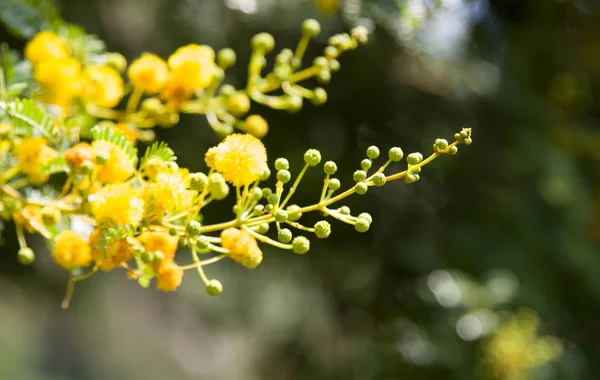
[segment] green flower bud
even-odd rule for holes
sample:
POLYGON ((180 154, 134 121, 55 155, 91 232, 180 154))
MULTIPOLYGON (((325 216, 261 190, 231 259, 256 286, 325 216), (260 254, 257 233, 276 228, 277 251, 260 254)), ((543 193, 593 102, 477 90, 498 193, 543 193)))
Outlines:
POLYGON ((303 99, 301 96, 295 95, 291 95, 289 96, 288 97, 288 106, 287 111, 291 113, 295 113, 301 110, 303 105, 303 99))
POLYGON ((273 210, 274 206, 271 204, 269 204, 265 206, 265 210, 268 212, 271 212, 273 210))
POLYGON ((435 142, 434 147, 440 150, 443 150, 447 148, 448 146, 448 141, 444 139, 436 139, 435 142))
POLYGON ((374 160, 378 158, 380 154, 380 151, 378 147, 376 146, 370 146, 367 150, 366 154, 369 159, 374 160))
POLYGON ((251 105, 249 97, 245 93, 241 92, 236 92, 228 97, 226 104, 228 112, 237 117, 240 117, 246 114, 249 110, 251 105))
POLYGON ((410 184, 416 182, 418 177, 417 178, 418 174, 414 174, 410 173, 404 178, 404 182, 407 184, 410 184))
POLYGON ((333 175, 337 170, 337 166, 335 162, 331 161, 327 161, 324 165, 324 171, 326 174, 333 175))
POLYGON ((461 137, 460 133, 455 133, 454 135, 454 139, 456 140, 460 140, 461 138, 461 137))
POLYGON ((415 152, 417 153, 412 153, 407 156, 406 160, 408 164, 412 165, 416 165, 420 163, 423 159, 423 157, 421 153, 415 152))
POLYGON ((267 200, 270 205, 274 205, 278 204, 280 199, 278 195, 274 193, 267 197, 267 200))
POLYGON ((149 114, 154 115, 160 114, 165 112, 165 107, 161 101, 160 100, 160 99, 154 97, 150 97, 142 101, 141 105, 141 109, 149 114))
POLYGON ((389 159, 394 162, 398 162, 403 159, 404 154, 401 148, 399 147, 394 147, 389 150, 389 159))
POLYGON ((235 51, 229 48, 224 48, 219 51, 217 57, 217 62, 220 67, 224 69, 231 67, 236 63, 236 55, 235 51))
POLYGON ((217 173, 214 173, 209 176, 209 191, 211 196, 218 200, 221 200, 227 197, 229 193, 229 187, 226 183, 221 174, 217 173))
POLYGON ((291 173, 287 170, 283 169, 285 170, 279 170, 277 173, 277 180, 282 183, 286 183, 290 181, 291 179, 291 173))
POLYGON ((233 206, 232 209, 233 213, 236 215, 238 214, 240 209, 239 204, 238 206, 237 204, 233 206))
POLYGON ((209 248, 210 243, 206 236, 199 236, 196 240, 196 247, 201 250, 205 250, 209 248))
POLYGON ((333 46, 327 46, 324 50, 324 54, 327 59, 332 60, 336 58, 339 54, 338 50, 333 46))
POLYGON ((302 24, 302 32, 310 37, 318 35, 320 33, 321 29, 320 23, 316 20, 314 19, 306 19, 302 24))
POLYGON ((283 158, 278 158, 275 162, 275 169, 279 171, 280 170, 288 170, 289 168, 289 162, 287 159, 283 158))
POLYGON ((317 165, 321 162, 321 155, 319 151, 315 149, 310 149, 306 151, 304 155, 304 159, 305 163, 312 167, 316 166, 317 165))
POLYGON ((339 179, 335 178, 331 178, 328 185, 329 189, 334 191, 338 190, 341 186, 339 179))
POLYGON ((172 236, 177 236, 178 234, 178 230, 175 228, 170 228, 169 231, 169 235, 172 236))
POLYGON ((157 250, 153 252, 153 263, 158 264, 162 263, 165 258, 165 256, 163 252, 159 250, 157 250))
POLYGON ((471 145, 472 141, 472 138, 468 137, 466 138, 464 138, 463 143, 466 145, 471 145))
POLYGON ((377 186, 381 186, 385 185, 386 181, 386 177, 383 173, 379 172, 379 173, 374 174, 372 179, 374 184, 377 186))
POLYGON ((323 239, 329 237, 329 236, 331 232, 331 225, 327 221, 323 220, 318 222, 314 225, 315 234, 318 238, 323 239))
POLYGON ((335 73, 339 71, 341 66, 340 67, 340 62, 336 59, 331 59, 329 62, 329 68, 332 73, 335 73))
POLYGON ((35 254, 34 254, 33 250, 27 247, 26 247, 19 249, 17 258, 19 263, 23 265, 30 265, 34 262, 35 258, 35 254))
POLYGON ((331 73, 329 69, 323 69, 317 74, 316 78, 319 83, 326 84, 330 82, 331 78, 331 73))
POLYGON ((246 120, 245 124, 245 128, 246 132, 260 139, 264 137, 268 133, 269 129, 268 123, 262 116, 258 115, 250 115, 246 120))
POLYGON ((467 130, 463 129, 460 133, 460 137, 463 139, 469 137, 469 132, 467 130))
POLYGON ((411 169, 411 173, 415 174, 419 174, 421 172, 422 168, 423 167, 416 166, 418 167, 412 167, 411 169))
POLYGON ((310 99, 313 105, 318 106, 325 104, 327 100, 327 94, 326 90, 320 87, 318 87, 313 90, 313 95, 310 99))
POLYGON ((364 26, 360 25, 355 27, 351 30, 351 34, 352 38, 361 44, 364 44, 368 42, 368 31, 366 27, 364 26))
POLYGON ((458 152, 458 148, 457 146, 453 146, 448 149, 448 154, 451 155, 456 155, 458 152))
POLYGON ((148 251, 144 251, 141 255, 141 260, 146 264, 150 264, 154 262, 154 255, 152 252, 148 251))
POLYGON ((361 218, 365 219, 371 224, 373 220, 371 215, 368 213, 364 212, 358 215, 359 220, 361 218))
POLYGON ((292 242, 292 249, 294 253, 299 254, 304 254, 308 252, 310 248, 310 242, 306 237, 302 236, 297 236, 299 237, 294 238, 292 242))
POLYGON ((267 53, 273 50, 275 45, 275 41, 272 35, 268 33, 263 32, 255 35, 252 39, 251 42, 253 48, 262 50, 267 53))
POLYGON ((349 207, 347 206, 342 206, 341 208, 340 206, 339 212, 343 215, 350 215, 351 211, 349 207))
MULTIPOLYGON (((254 207, 253 212, 257 214, 262 214, 264 211, 265 206, 261 204, 259 204, 254 207)), ((261 195, 262 197, 262 192, 261 195)))
POLYGON ((98 152, 95 157, 95 160, 97 164, 102 165, 106 164, 110 158, 110 155, 106 152, 98 152))
POLYGON ((41 211, 42 221, 44 225, 49 226, 53 226, 57 224, 60 220, 62 216, 61 212, 57 207, 51 206, 44 206, 41 211))
POLYGON ((358 170, 354 172, 353 177, 354 181, 356 182, 360 182, 365 180, 367 176, 367 173, 363 170, 358 170))
POLYGON ((120 73, 121 73, 125 70, 127 66, 127 62, 126 58, 122 55, 118 53, 106 53, 105 56, 106 61, 106 65, 109 66, 114 69, 120 73))
POLYGON ((208 185, 208 177, 203 173, 192 173, 188 175, 187 179, 189 186, 190 189, 196 191, 200 193, 204 191, 208 185))
POLYGON ((370 227, 370 223, 367 219, 363 218, 358 218, 356 221, 355 226, 355 230, 358 232, 362 233, 367 232, 370 227))
POLYGON ((268 199, 271 194, 273 194, 273 191, 269 188, 263 188, 262 191, 262 197, 268 199))
POLYGON ((361 167, 364 171, 368 171, 371 167, 372 165, 372 161, 369 159, 363 159, 361 162, 361 167))
POLYGON ((288 213, 288 220, 291 222, 295 222, 299 220, 302 216, 302 214, 301 212, 297 212, 293 213, 292 212, 300 209, 301 208, 297 205, 291 205, 287 207, 286 210, 288 213))
POLYGON ((271 174, 271 172, 269 168, 266 168, 262 175, 261 174, 260 181, 264 181, 268 180, 271 174))
POLYGON ((282 223, 288 220, 288 215, 286 211, 284 210, 280 209, 276 211, 274 215, 274 218, 276 222, 282 223))
POLYGON ((358 182, 355 186, 356 193, 360 195, 361 195, 365 194, 368 190, 368 185, 364 182, 358 182))
POLYGON ((259 200, 262 198, 262 189, 255 187, 256 188, 252 189, 250 196, 251 196, 252 200, 258 201, 259 200))
POLYGON ((319 68, 323 69, 328 67, 329 66, 329 62, 326 57, 321 56, 317 56, 313 61, 313 65, 319 68))
POLYGON ((266 234, 269 230, 270 228, 270 224, 268 223, 261 223, 258 227, 258 233, 262 234, 266 234))
POLYGON ((196 221, 192 220, 186 227, 186 232, 191 236, 195 236, 200 234, 201 232, 201 224, 196 221))
POLYGON ((225 84, 220 87, 219 92, 222 95, 227 97, 230 96, 236 92, 235 87, 229 84, 225 84))
POLYGON ((213 279, 211 280, 210 280, 206 286, 206 292, 211 296, 217 296, 221 294, 223 290, 223 288, 222 284, 219 280, 213 279))
POLYGON ((94 168, 94 164, 93 162, 89 160, 86 160, 82 162, 80 166, 80 170, 81 174, 87 175, 91 173, 92 172, 94 168))
POLYGON ((292 240, 293 236, 291 231, 289 229, 285 228, 283 229, 281 229, 278 233, 278 238, 279 242, 284 243, 288 243, 292 240))

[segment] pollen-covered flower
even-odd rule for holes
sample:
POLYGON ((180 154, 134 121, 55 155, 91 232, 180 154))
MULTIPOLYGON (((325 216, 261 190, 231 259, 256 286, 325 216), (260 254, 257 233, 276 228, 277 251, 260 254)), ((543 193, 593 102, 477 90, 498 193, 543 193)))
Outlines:
POLYGON ((43 99, 45 102, 59 106, 66 111, 74 96, 78 95, 80 91, 80 86, 81 64, 74 57, 65 57, 63 58, 41 61, 34 71, 34 79, 43 86, 43 99))
POLYGON ((41 138, 25 139, 15 147, 15 153, 18 160, 19 169, 28 176, 29 181, 33 184, 37 184, 45 182, 49 177, 43 174, 42 173, 42 167, 56 157, 57 154, 55 150, 49 147, 45 139, 40 137, 41 138))
POLYGON ((144 211, 144 203, 142 199, 137 196, 137 191, 128 184, 123 183, 119 184, 109 185, 89 197, 92 212, 99 226, 129 225, 132 224, 136 225, 140 223, 142 219, 144 211))
POLYGON ((68 164, 74 168, 75 172, 80 172, 82 163, 87 161, 90 162, 94 162, 96 153, 90 144, 86 143, 79 143, 68 149, 63 153, 63 157, 68 164))
POLYGON ((189 171, 181 169, 174 173, 170 173, 160 172, 156 175, 155 180, 147 183, 142 192, 142 196, 145 201, 153 205, 151 208, 154 216, 160 219, 168 213, 175 214, 179 212, 187 210, 191 208, 193 203, 195 192, 187 189, 186 177, 189 171))
POLYGON ((262 252, 258 246, 256 240, 249 232, 235 228, 228 228, 221 233, 222 247, 230 251, 229 257, 235 261, 249 268, 255 268, 262 262, 263 256, 262 252))
POLYGON ((18 211, 13 215, 13 220, 17 225, 21 225, 27 232, 32 233, 37 231, 36 225, 42 225, 42 215, 40 206, 30 205, 26 205, 25 207, 18 211))
POLYGON ((178 237, 169 235, 167 232, 157 231, 146 231, 139 236, 138 238, 147 252, 161 251, 164 255, 164 259, 160 263, 155 266, 155 271, 158 271, 158 268, 174 258, 178 245, 178 237))
POLYGON ((172 74, 179 78, 187 77, 188 86, 192 88, 206 88, 212 81, 216 67, 214 60, 215 56, 214 51, 211 47, 204 45, 191 44, 178 49, 168 58, 168 66, 172 74))
POLYGON ((169 78, 169 72, 167 64, 165 61, 156 55, 151 53, 145 53, 131 63, 127 72, 130 81, 135 87, 140 89, 149 94, 159 93, 166 84, 169 78))
POLYGON ((114 108, 119 102, 123 95, 123 80, 118 72, 114 69, 105 65, 95 65, 85 68, 82 74, 82 97, 100 107, 107 108, 114 108))
POLYGON ((103 183, 117 183, 125 181, 133 175, 135 171, 135 168, 129 157, 122 150, 108 142, 97 140, 92 143, 92 146, 97 152, 109 158, 105 163, 99 166, 97 180, 103 183))
POLYGON ((82 236, 71 230, 66 230, 59 235, 56 239, 56 243, 52 253, 55 261, 62 267, 66 269, 70 269, 78 267, 87 267, 91 262, 92 256, 90 247, 87 242, 82 236))
POLYGON ((105 249, 99 249, 103 247, 102 237, 103 239, 103 234, 102 230, 97 228, 91 233, 89 240, 89 244, 94 261, 98 264, 99 268, 104 271, 109 271, 133 259, 134 257, 134 250, 127 240, 120 240, 111 244, 105 249))
POLYGON ((61 38, 52 32, 48 31, 43 31, 34 36, 34 37, 27 45, 25 49, 25 58, 30 61, 33 66, 36 66, 39 62, 50 60, 68 57, 69 54, 67 45, 61 38))
POLYGON ((226 137, 214 150, 210 149, 207 153, 206 159, 207 163, 212 164, 211 167, 223 175, 226 181, 230 182, 236 186, 248 185, 259 179, 268 168, 267 163, 267 155, 264 146, 260 140, 253 136, 248 134, 233 134, 226 137))
POLYGON ((157 281, 156 286, 157 290, 165 292, 172 291, 176 290, 181 284, 183 276, 183 270, 176 263, 169 259, 160 269, 156 275, 156 279, 157 281))

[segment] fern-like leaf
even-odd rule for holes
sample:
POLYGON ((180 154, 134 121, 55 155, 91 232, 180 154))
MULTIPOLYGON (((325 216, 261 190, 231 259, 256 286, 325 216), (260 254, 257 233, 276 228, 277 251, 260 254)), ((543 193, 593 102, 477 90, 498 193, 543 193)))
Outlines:
POLYGON ((69 173, 71 170, 70 166, 67 164, 66 160, 62 157, 57 157, 42 167, 41 172, 45 175, 50 175, 60 173, 69 173))
POLYGON ((154 142, 151 146, 147 148, 141 162, 141 166, 143 166, 151 159, 159 159, 165 162, 174 161, 177 159, 173 150, 164 142, 154 142))
POLYGON ((104 251, 105 255, 107 254, 107 250, 109 246, 119 241, 125 240, 130 237, 136 236, 141 232, 133 225, 116 225, 116 226, 105 229, 102 232, 102 236, 97 240, 100 244, 93 247, 96 250, 100 251, 104 251))
POLYGON ((9 116, 17 134, 28 137, 44 137, 55 145, 60 141, 61 133, 60 129, 46 111, 37 105, 30 99, 19 99, 9 102, 0 102, 0 116, 9 116))
POLYGON ((137 162, 137 150, 134 146, 121 131, 115 129, 108 126, 101 127, 95 126, 91 131, 94 141, 102 141, 110 144, 114 146, 120 150, 126 155, 134 166, 137 162))

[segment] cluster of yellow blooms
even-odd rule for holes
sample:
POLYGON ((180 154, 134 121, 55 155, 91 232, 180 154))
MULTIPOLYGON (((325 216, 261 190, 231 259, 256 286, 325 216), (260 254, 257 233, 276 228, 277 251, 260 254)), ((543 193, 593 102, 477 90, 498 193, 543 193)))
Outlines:
POLYGON ((37 85, 32 99, 6 99, 0 101, 0 159, 4 166, 0 168, 0 217, 15 221, 20 247, 18 258, 24 264, 31 264, 36 256, 27 245, 25 233, 38 233, 47 239, 55 262, 68 271, 70 279, 64 306, 68 305, 75 284, 97 272, 124 268, 130 278, 147 287, 154 278, 158 290, 173 291, 181 284, 184 270, 197 270, 209 294, 216 295, 222 291, 222 283, 205 275, 204 266, 228 258, 253 269, 264 260, 259 242, 304 255, 310 249, 308 236, 295 236, 288 227, 324 238, 329 236, 332 227, 324 219, 308 227, 298 222, 304 213, 316 211, 354 226, 358 232, 367 232, 373 220, 367 212, 354 217, 347 206, 329 207, 352 194, 365 194, 370 186, 382 186, 388 181, 403 179, 407 183, 417 182, 422 167, 441 155, 457 153, 459 144, 471 144, 471 130, 465 129, 456 135, 453 143, 437 138, 431 155, 425 159, 419 152, 406 155, 407 169, 399 173, 383 174, 389 164, 404 159, 404 154, 399 147, 390 148, 386 163, 369 173, 374 162, 380 155, 379 147, 371 146, 353 177, 355 184, 340 192, 341 183, 334 175, 338 167, 331 160, 323 163, 324 181, 319 202, 309 206, 287 205, 307 169, 321 164, 321 152, 310 148, 304 155, 304 164, 292 185, 288 162, 284 157, 275 160, 276 184, 272 189, 264 184, 271 176, 266 150, 259 138, 267 132, 267 122, 259 115, 250 115, 243 121, 237 120, 249 111, 250 99, 274 108, 297 112, 305 98, 319 105, 326 100, 325 90, 301 87, 298 82, 313 77, 325 83, 339 67, 338 55, 366 42, 366 30, 358 26, 351 33, 333 36, 322 57, 318 57, 310 68, 300 69, 302 57, 309 39, 320 32, 316 20, 307 20, 303 25, 303 36, 295 52, 285 48, 278 54, 273 73, 262 76, 265 54, 273 50, 274 42, 270 35, 262 33, 253 38, 247 89, 239 90, 221 83, 225 69, 235 62, 235 54, 228 48, 216 54, 210 47, 192 44, 180 48, 166 60, 146 52, 128 66, 122 57, 113 53, 104 54, 92 64, 73 55, 68 41, 49 31, 36 35, 26 47, 25 56, 30 63, 37 85), (209 173, 192 173, 177 165, 173 151, 162 143, 153 143, 139 160, 135 146, 136 141, 147 136, 145 129, 155 126, 176 124, 179 112, 203 113, 216 131, 226 136, 220 144, 206 152, 205 159, 209 173), (235 192, 234 219, 216 224, 202 224, 202 212, 212 201, 226 199, 232 188, 235 192), (46 183, 54 173, 66 173, 66 180, 59 194, 34 197, 26 189, 46 183), (72 120, 83 114, 97 118, 90 141, 80 141, 81 134, 72 129, 72 120), (183 264, 185 257, 176 254, 182 247, 189 251, 188 264, 183 264), (50 105, 59 106, 63 113, 51 116, 50 105), (125 110, 116 109, 128 94, 125 110), (276 225, 275 237, 269 237, 269 227, 276 225), (282 95, 265 95, 279 89, 282 95), (246 133, 232 133, 234 127, 246 133), (200 261, 200 255, 213 256, 200 261))

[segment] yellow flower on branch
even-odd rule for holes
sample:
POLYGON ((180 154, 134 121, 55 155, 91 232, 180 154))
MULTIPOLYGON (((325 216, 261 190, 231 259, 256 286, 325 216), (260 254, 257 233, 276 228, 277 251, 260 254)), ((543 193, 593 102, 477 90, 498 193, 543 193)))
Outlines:
POLYGON ((45 102, 59 106, 66 112, 72 99, 80 93, 80 88, 81 64, 74 57, 66 57, 62 58, 43 61, 35 68, 34 79, 42 85, 43 93, 43 99, 45 102))
POLYGON ((114 108, 119 102, 123 95, 123 80, 118 72, 114 69, 105 65, 95 65, 85 68, 82 74, 82 98, 93 103, 99 107, 108 108, 114 108))
POLYGON ((183 271, 176 263, 171 260, 169 260, 161 267, 159 271, 156 275, 157 282, 156 286, 157 290, 165 292, 172 291, 176 290, 181 284, 183 276, 183 271))
POLYGON ((156 55, 151 53, 145 53, 131 63, 127 72, 130 82, 137 88, 149 94, 159 93, 166 84, 169 78, 169 72, 167 64, 165 61, 156 55))
POLYGON ((128 184, 124 183, 121 184, 109 185, 89 197, 92 212, 98 226, 105 227, 103 226, 113 227, 116 225, 136 225, 140 223, 142 219, 144 211, 144 203, 142 199, 137 196, 137 191, 128 184))
POLYGON ((16 212, 13 216, 13 220, 15 224, 20 225, 29 233, 33 233, 37 231, 36 224, 42 226, 42 215, 40 206, 30 205, 26 205, 24 208, 16 212))
POLYGON ((99 166, 97 179, 103 183, 117 183, 125 181, 135 173, 135 167, 128 156, 122 150, 108 142, 97 140, 92 143, 92 147, 95 149, 97 153, 103 155, 108 158, 105 163, 99 166))
POLYGON ((28 176, 29 181, 33 184, 39 184, 45 182, 49 177, 43 174, 42 173, 42 167, 56 157, 57 155, 56 151, 48 146, 46 139, 39 137, 41 138, 25 139, 15 147, 15 151, 18 161, 18 166, 21 171, 28 176))
POLYGON ((178 49, 168 58, 168 66, 172 73, 179 77, 187 77, 187 82, 189 87, 194 89, 201 88, 205 88, 209 86, 213 78, 216 67, 214 60, 215 56, 214 50, 211 47, 204 45, 191 44, 178 49))
POLYGON ((66 230, 57 237, 55 246, 53 250, 53 258, 60 266, 66 269, 70 269, 78 267, 85 267, 89 266, 92 260, 92 256, 90 247, 84 238, 72 230, 66 230))
POLYGON ((263 256, 262 252, 258 246, 256 239, 248 232, 244 230, 240 230, 236 228, 228 228, 221 233, 222 247, 230 251, 229 257, 235 261, 249 268, 255 268, 262 262, 263 256))
POLYGON ((242 186, 251 184, 259 179, 268 168, 267 163, 267 156, 265 148, 261 141, 257 138, 248 134, 233 134, 228 136, 215 148, 211 148, 207 153, 205 160, 211 167, 223 175, 224 179, 236 186, 242 186))
POLYGON ((188 174, 187 170, 180 170, 175 173, 158 173, 155 181, 149 182, 144 188, 142 192, 144 201, 152 204, 153 213, 155 217, 160 219, 168 213, 175 214, 182 211, 189 210, 192 206, 194 198, 194 191, 188 190, 185 180, 188 174))
POLYGON ((178 246, 178 237, 169 235, 168 233, 159 231, 146 231, 140 235, 138 239, 142 244, 145 250, 149 252, 161 251, 164 255, 164 259, 158 264, 153 264, 153 268, 157 273, 160 267, 164 265, 167 262, 173 260, 178 246))
POLYGON ((37 34, 27 45, 25 49, 25 58, 31 62, 32 66, 36 66, 40 62, 56 59, 65 58, 69 56, 68 47, 64 41, 58 36, 52 32, 48 31, 44 31, 37 34))
POLYGON ((97 263, 101 270, 108 271, 118 267, 134 258, 134 250, 127 240, 120 240, 111 244, 104 250, 98 248, 103 246, 102 240, 103 234, 102 229, 96 228, 90 236, 89 243, 94 261, 97 263))

